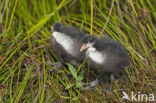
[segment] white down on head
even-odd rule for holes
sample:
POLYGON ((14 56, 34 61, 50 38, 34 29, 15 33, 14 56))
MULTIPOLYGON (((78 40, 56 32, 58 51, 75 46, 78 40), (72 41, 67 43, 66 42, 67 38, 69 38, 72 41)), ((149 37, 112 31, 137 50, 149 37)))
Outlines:
POLYGON ((69 36, 64 34, 65 33, 55 32, 57 31, 53 32, 53 35, 51 35, 55 38, 56 42, 60 44, 68 53, 72 55, 76 55, 75 50, 74 44, 77 43, 76 41, 69 36))
POLYGON ((100 64, 105 63, 106 57, 106 55, 96 50, 97 49, 93 47, 89 47, 87 50, 87 52, 86 52, 88 57, 93 61, 97 63, 98 64, 100 64))

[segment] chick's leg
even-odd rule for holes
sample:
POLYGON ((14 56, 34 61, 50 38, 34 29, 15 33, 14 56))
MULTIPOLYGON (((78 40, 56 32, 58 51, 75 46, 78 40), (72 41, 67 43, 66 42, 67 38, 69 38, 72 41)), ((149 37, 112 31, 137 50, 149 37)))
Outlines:
POLYGON ((83 85, 87 86, 82 89, 87 89, 96 87, 99 83, 99 81, 103 75, 103 72, 99 74, 101 75, 98 76, 98 78, 95 78, 97 79, 89 83, 83 83, 83 85))
POLYGON ((112 91, 112 87, 114 78, 114 74, 111 74, 111 80, 110 89, 108 90, 112 91))

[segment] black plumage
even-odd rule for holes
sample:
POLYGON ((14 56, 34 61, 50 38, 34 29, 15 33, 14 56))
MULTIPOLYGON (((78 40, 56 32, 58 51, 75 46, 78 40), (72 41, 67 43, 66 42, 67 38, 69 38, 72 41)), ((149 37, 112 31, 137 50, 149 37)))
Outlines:
MULTIPOLYGON (((97 79, 94 81, 88 84, 89 85, 91 85, 87 87, 92 87, 97 85, 99 81, 99 80, 104 74, 105 73, 111 73, 111 84, 112 86, 112 82, 114 77, 113 73, 114 74, 120 73, 119 72, 124 70, 126 66, 128 66, 130 61, 129 58, 128 54, 125 48, 121 43, 114 40, 105 38, 106 37, 99 38, 92 36, 87 36, 82 40, 83 44, 81 50, 79 51, 82 51, 86 49, 86 52, 87 62, 89 62, 90 67, 96 69, 100 70, 100 73, 97 79)), ((113 87, 110 87, 110 91, 111 89, 113 87)))
POLYGON ((84 33, 81 31, 76 29, 76 28, 64 26, 62 23, 55 23, 52 27, 52 33, 53 33, 51 37, 52 41, 52 48, 56 54, 59 58, 59 59, 63 65, 66 65, 66 63, 69 63, 77 67, 78 66, 82 63, 85 57, 85 52, 80 52, 80 50, 82 43, 81 41, 84 37, 84 33))

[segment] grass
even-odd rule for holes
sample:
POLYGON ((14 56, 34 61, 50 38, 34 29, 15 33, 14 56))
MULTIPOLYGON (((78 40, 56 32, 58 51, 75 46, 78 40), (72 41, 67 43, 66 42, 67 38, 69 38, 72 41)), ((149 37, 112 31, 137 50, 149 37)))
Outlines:
MULTIPOLYGON (((125 90, 130 96, 131 91, 150 94, 153 93, 156 97, 156 69, 155 71, 156 63, 156 25, 156 9, 155 0, 0 0, 0 102, 5 103, 35 103, 67 102, 120 102, 123 95, 121 91, 125 90), (54 53, 48 54, 47 49, 50 44, 50 31, 52 24, 57 21, 61 21, 67 25, 74 25, 84 29, 90 34, 98 36, 101 34, 121 42, 127 49, 131 58, 131 65, 126 70, 125 78, 115 79, 113 87, 114 95, 101 92, 102 90, 109 89, 109 79, 107 76, 102 80, 103 84, 98 85, 96 92, 87 90, 83 91, 74 87, 67 90, 64 88, 69 84, 71 84, 75 81, 69 77, 62 81, 61 78, 65 76, 68 71, 69 72, 68 68, 62 68, 62 71, 67 71, 60 74, 50 73, 47 70, 51 68, 43 62, 45 61, 52 62, 56 62, 54 53)), ((89 75, 94 75, 95 80, 96 75, 88 70, 87 71, 86 81, 90 81, 94 79, 89 75)))

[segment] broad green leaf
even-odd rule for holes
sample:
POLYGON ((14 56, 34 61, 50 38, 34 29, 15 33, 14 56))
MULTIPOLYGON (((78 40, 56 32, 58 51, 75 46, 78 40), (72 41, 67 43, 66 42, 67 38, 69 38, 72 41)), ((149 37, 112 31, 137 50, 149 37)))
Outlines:
POLYGON ((67 64, 69 67, 69 69, 72 75, 73 75, 76 80, 77 78, 77 72, 75 68, 70 64, 67 63, 67 64))
POLYGON ((82 82, 81 82, 77 80, 76 81, 76 85, 75 86, 76 88, 80 88, 84 86, 83 85, 82 82))
POLYGON ((85 69, 81 70, 80 74, 78 76, 77 80, 82 81, 84 78, 84 74, 85 70, 83 70, 85 69))
POLYGON ((85 58, 82 64, 78 67, 77 72, 78 73, 82 67, 83 69, 84 67, 86 62, 86 58, 85 58))

